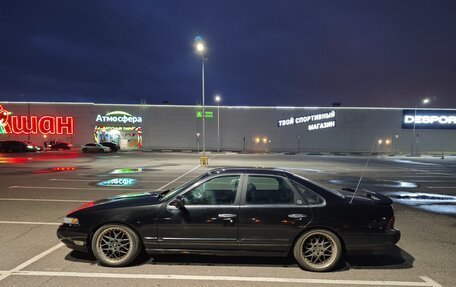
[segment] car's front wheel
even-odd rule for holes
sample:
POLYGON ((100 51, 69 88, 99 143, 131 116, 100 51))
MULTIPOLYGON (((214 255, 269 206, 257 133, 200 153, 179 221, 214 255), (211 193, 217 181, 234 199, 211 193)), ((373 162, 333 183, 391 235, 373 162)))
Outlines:
POLYGON ((328 271, 334 268, 340 260, 342 253, 342 246, 338 236, 328 230, 320 229, 315 229, 303 233, 296 242, 294 248, 294 256, 297 262, 302 268, 310 271, 321 272, 328 271))
POLYGON ((127 265, 134 261, 137 258, 141 251, 141 244, 138 236, 132 229, 127 226, 119 224, 109 224, 101 227, 97 230, 93 236, 91 245, 93 253, 101 265, 113 267, 122 267, 127 265))

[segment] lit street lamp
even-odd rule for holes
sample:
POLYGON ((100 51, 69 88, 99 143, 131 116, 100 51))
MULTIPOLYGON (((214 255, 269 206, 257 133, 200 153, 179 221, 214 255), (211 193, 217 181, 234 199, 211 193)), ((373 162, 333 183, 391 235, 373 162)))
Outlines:
MULTIPOLYGON (((417 153, 417 147, 415 148, 416 132, 416 123, 417 109, 417 105, 415 105, 414 113, 413 128, 412 138, 411 149, 411 154, 412 158, 414 156, 414 152, 417 153)), ((429 98, 425 98, 421 101, 422 105, 424 105, 429 104, 431 100, 429 98)), ((418 143, 417 144, 418 146, 418 143)))
POLYGON ((203 153, 203 157, 200 158, 200 162, 203 164, 207 164, 206 150, 205 139, 205 116, 206 118, 205 109, 205 89, 204 74, 205 62, 204 53, 206 49, 202 38, 198 36, 195 39, 195 44, 196 52, 201 56, 202 64, 202 133, 203 153))
POLYGON ((220 95, 216 95, 215 97, 215 101, 217 104, 217 134, 218 146, 217 151, 220 152, 220 105, 221 97, 220 95))

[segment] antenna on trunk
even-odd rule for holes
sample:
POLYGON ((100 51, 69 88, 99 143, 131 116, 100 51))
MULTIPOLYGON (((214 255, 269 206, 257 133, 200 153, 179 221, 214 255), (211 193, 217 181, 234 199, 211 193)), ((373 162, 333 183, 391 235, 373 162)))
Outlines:
POLYGON ((377 137, 375 137, 374 142, 371 148, 369 156, 363 170, 356 187, 354 192, 353 193, 352 197, 350 201, 350 205, 351 204, 354 198, 359 187, 361 182, 370 160, 374 149, 377 143, 377 137))

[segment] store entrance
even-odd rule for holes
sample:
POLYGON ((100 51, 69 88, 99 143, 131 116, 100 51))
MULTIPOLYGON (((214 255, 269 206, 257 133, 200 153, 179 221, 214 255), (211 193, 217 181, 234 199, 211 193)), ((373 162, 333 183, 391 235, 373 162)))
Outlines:
POLYGON ((142 148, 142 131, 141 127, 126 127, 104 126, 95 126, 94 133, 94 138, 97 143, 104 142, 111 142, 115 143, 120 146, 121 149, 138 149, 142 148))

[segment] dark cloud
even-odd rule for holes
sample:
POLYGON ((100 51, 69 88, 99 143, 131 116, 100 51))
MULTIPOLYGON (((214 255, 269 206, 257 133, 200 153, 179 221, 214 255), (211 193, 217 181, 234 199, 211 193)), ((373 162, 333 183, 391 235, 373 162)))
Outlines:
POLYGON ((456 73, 456 1, 303 1, 299 0, 253 1, 17 1, 0 1, 0 100, 21 100, 84 101, 126 103, 138 103, 142 97, 150 103, 160 103, 165 100, 178 104, 193 104, 201 99, 200 75, 201 59, 193 52, 192 41, 197 34, 203 36, 208 43, 206 86, 209 99, 216 93, 222 93, 224 104, 243 105, 327 105, 337 101, 346 106, 414 106, 422 97, 433 96, 437 107, 456 107, 456 73))

